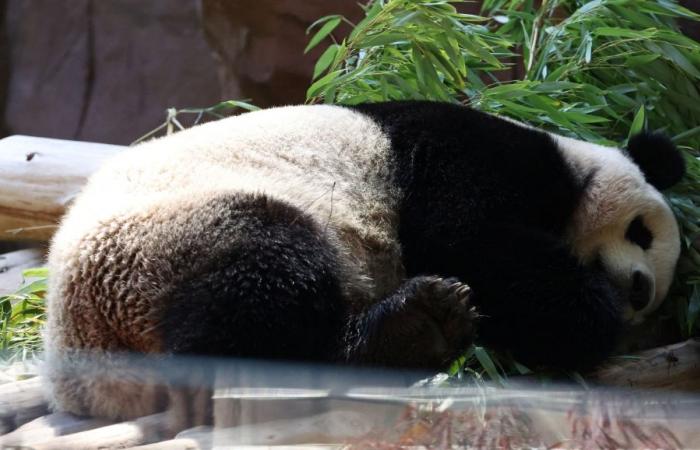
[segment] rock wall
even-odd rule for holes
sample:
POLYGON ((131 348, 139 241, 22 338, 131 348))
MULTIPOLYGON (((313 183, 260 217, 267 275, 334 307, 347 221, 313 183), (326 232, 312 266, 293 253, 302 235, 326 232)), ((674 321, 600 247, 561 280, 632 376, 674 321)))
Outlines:
POLYGON ((179 0, 175 2, 132 0, 72 0, 68 3, 50 0, 6 0, 4 30, 7 37, 6 59, 9 75, 6 85, 4 121, 8 133, 127 144, 164 121, 166 107, 207 106, 219 101, 221 94, 215 60, 204 37, 199 20, 197 0, 179 0))
MULTIPOLYGON (((364 14, 354 0, 240 0, 236 1, 222 0, 201 0, 204 31, 212 47, 221 61, 220 72, 223 94, 227 98, 250 98, 257 104, 263 106, 304 102, 306 90, 310 84, 314 64, 325 46, 321 45, 307 56, 302 53, 308 42, 306 30, 316 19, 331 14, 340 14, 354 21, 359 20, 364 14)), ((343 35, 343 29, 339 28, 339 35, 343 35)))
MULTIPOLYGON (((69 2, 50 0, 0 0, 0 135, 23 134, 121 144, 127 144, 162 123, 167 107, 206 107, 225 99, 249 99, 260 107, 303 102, 315 61, 323 45, 307 56, 302 53, 309 37, 304 32, 312 22, 325 15, 339 13, 357 22, 363 14, 355 0, 73 0, 69 2)), ((700 40, 700 25, 684 21, 684 32, 700 40)), ((683 5, 700 12, 700 0, 683 0, 683 5)), ((478 12, 479 3, 466 3, 460 6, 466 12, 478 12)), ((517 64, 512 75, 517 76, 517 64)))
POLYGON ((175 2, 135 0, 71 0, 70 5, 52 0, 8 0, 0 3, 0 96, 0 135, 21 134, 121 144, 127 144, 163 122, 167 107, 204 107, 229 98, 248 98, 261 107, 303 101, 317 54, 302 55, 307 39, 305 30, 316 19, 326 14, 339 13, 358 18, 363 13, 354 0, 288 0, 179 0, 175 2))

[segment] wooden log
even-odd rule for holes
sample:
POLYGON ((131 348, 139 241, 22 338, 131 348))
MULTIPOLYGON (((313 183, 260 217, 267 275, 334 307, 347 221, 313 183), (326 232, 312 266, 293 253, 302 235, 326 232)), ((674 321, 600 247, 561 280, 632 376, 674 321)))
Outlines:
POLYGON ((640 388, 671 389, 700 391, 700 339, 691 339, 682 343, 657 348, 641 352, 628 359, 613 358, 610 362, 595 373, 593 377, 596 381, 610 385, 640 388))
POLYGON ((0 438, 0 448, 15 447, 31 447, 36 444, 50 440, 56 437, 70 434, 105 426, 110 423, 105 420, 80 417, 67 413, 53 413, 36 419, 23 425, 14 431, 1 437, 0 438))
POLYGON ((199 450, 203 449, 197 442, 191 439, 181 438, 168 440, 155 443, 132 447, 128 450, 199 450))
POLYGON ((48 405, 43 392, 40 377, 35 377, 31 379, 10 383, 0 385, 0 436, 13 430, 27 422, 45 414, 48 410, 48 405))
POLYGON ((22 271, 28 268, 41 266, 43 263, 44 252, 40 249, 36 248, 28 249, 11 252, 0 255, 0 296, 8 294, 15 291, 20 285, 22 281, 22 271))
POLYGON ((47 240, 53 233, 58 222, 66 207, 85 183, 87 178, 107 159, 125 148, 121 146, 14 135, 0 140, 0 234, 0 239, 47 240))
POLYGON ((32 444, 32 450, 95 450, 109 448, 126 448, 155 442, 172 437, 172 433, 169 429, 169 422, 167 413, 161 413, 139 418, 132 421, 115 424, 54 438, 40 443, 32 444))

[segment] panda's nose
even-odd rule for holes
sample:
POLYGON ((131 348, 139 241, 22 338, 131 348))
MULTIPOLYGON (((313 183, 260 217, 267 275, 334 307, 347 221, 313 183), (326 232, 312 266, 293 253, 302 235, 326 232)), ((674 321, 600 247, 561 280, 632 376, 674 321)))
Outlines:
POLYGON ((648 304, 650 300, 651 290, 651 283, 648 277, 642 272, 637 270, 633 274, 629 300, 632 307, 635 311, 639 311, 645 308, 648 304))

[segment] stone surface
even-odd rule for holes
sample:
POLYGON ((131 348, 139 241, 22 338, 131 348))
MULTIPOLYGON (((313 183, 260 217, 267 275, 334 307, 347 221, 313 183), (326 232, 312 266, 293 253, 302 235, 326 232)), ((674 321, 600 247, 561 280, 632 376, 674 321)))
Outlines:
MULTIPOLYGON (((364 15, 355 0, 308 0, 304 1, 292 0, 201 0, 204 30, 211 45, 222 62, 220 73, 224 98, 250 98, 256 105, 263 106, 304 102, 316 59, 325 48, 323 44, 307 55, 302 54, 308 42, 306 30, 316 19, 329 14, 341 14, 353 21, 359 20, 364 15)), ((340 27, 335 35, 342 36, 349 29, 340 27)))
POLYGON ((8 61, 10 69, 5 110, 6 131, 11 133, 123 144, 127 144, 164 121, 166 107, 209 106, 221 98, 215 61, 201 31, 197 0, 181 0, 176 3, 134 0, 72 0, 69 8, 65 3, 48 0, 6 0, 5 33, 8 39, 8 61))

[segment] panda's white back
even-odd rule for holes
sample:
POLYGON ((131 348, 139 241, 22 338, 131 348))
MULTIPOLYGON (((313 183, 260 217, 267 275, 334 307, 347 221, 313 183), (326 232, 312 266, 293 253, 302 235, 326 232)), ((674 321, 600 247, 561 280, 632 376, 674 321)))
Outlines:
MULTIPOLYGON (((128 149, 108 162, 92 177, 67 214, 52 244, 49 264, 56 273, 63 271, 76 256, 76 248, 87 233, 118 218, 138 212, 164 217, 187 204, 204 204, 213 196, 235 192, 266 194, 295 206, 326 224, 331 233, 341 234, 349 264, 355 265, 360 277, 367 277, 366 256, 361 242, 374 241, 394 257, 399 253, 396 235, 396 211, 399 194, 393 186, 390 143, 377 124, 364 115, 343 107, 320 105, 304 105, 268 109, 204 124, 166 137, 153 140, 128 149)), ((389 285, 397 280, 393 273, 389 285)), ((379 287, 381 291, 395 286, 379 287)))
POLYGON ((347 210, 374 216, 381 211, 372 211, 373 207, 384 210, 396 194, 390 189, 391 165, 389 159, 389 141, 376 124, 367 117, 343 107, 316 105, 276 108, 255 112, 201 125, 167 137, 150 141, 127 150, 110 161, 92 177, 67 218, 91 216, 93 220, 104 220, 122 210, 132 210, 148 203, 172 196, 195 196, 200 193, 229 191, 262 192, 277 196, 307 210, 330 213, 332 196, 334 213, 329 219, 333 222, 347 210))

